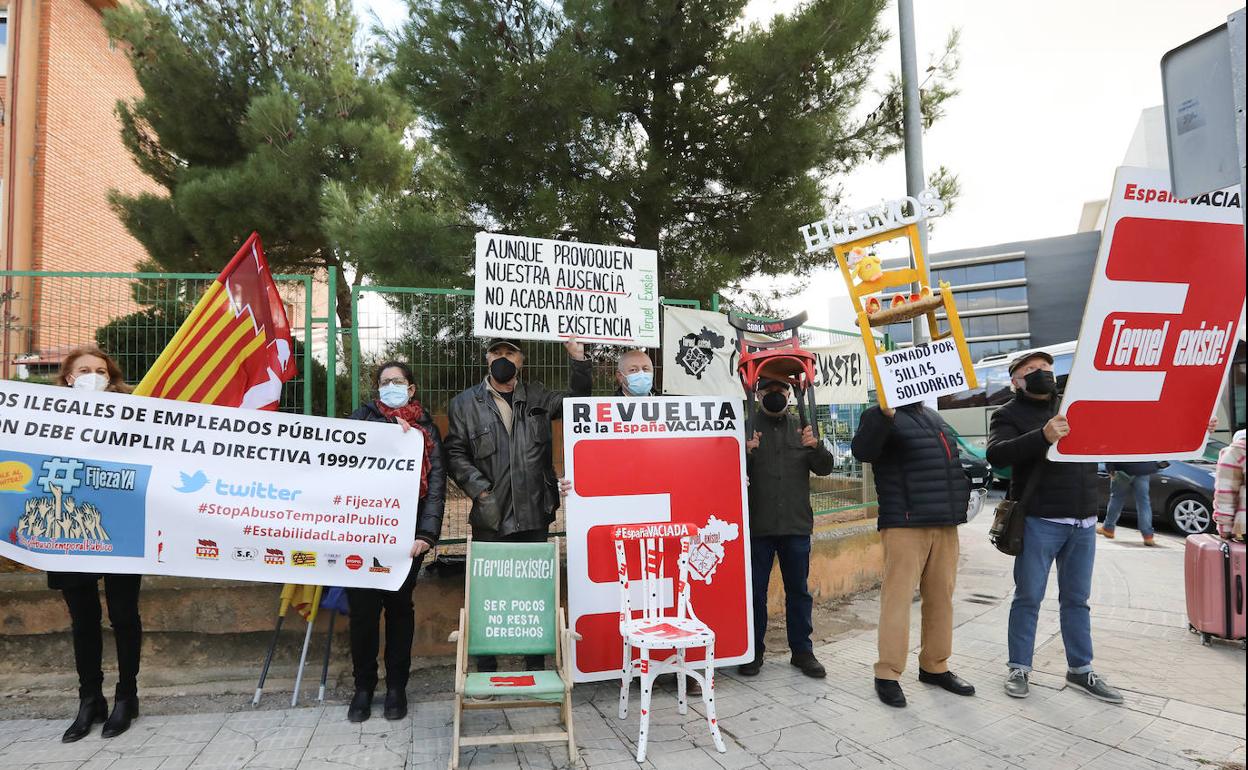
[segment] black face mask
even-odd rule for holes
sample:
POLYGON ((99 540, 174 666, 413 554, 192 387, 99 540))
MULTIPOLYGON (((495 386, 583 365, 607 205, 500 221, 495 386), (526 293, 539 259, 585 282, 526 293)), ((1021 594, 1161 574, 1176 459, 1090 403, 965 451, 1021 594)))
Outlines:
POLYGON ((785 394, 776 392, 766 392, 761 399, 761 404, 764 410, 770 413, 777 414, 785 410, 788 404, 788 399, 785 394))
POLYGON ((1056 392, 1056 384, 1054 372, 1046 370, 1036 370, 1025 376, 1024 381, 1026 390, 1030 393, 1037 395, 1047 395, 1056 392))
POLYGON ((516 377, 518 369, 514 363, 506 358, 497 358, 489 365, 489 372, 494 381, 501 384, 509 382, 516 377))

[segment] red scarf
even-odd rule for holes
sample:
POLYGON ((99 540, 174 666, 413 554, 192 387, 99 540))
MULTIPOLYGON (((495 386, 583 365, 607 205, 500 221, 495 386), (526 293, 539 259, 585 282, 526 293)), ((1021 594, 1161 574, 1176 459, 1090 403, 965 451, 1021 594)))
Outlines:
POLYGON ((425 412, 422 406, 414 400, 399 408, 391 408, 379 401, 375 402, 377 409, 386 417, 390 419, 401 418, 414 428, 420 430, 424 441, 424 451, 422 455, 422 460, 419 495, 422 500, 427 494, 429 476, 431 468, 431 457, 434 450, 434 444, 431 427, 427 427, 421 422, 424 418, 425 412))

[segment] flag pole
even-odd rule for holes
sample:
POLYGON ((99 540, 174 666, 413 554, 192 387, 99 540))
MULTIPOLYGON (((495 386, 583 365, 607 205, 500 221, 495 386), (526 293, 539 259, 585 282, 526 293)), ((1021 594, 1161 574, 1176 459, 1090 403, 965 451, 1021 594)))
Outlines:
POLYGON ((327 680, 335 622, 337 613, 336 608, 332 608, 328 623, 328 628, 323 660, 323 664, 320 685, 318 696, 318 701, 323 702, 326 688, 327 680))
POLYGON ((256 691, 254 695, 252 704, 255 708, 260 702, 265 681, 271 665, 282 627, 293 593, 293 584, 285 584, 282 589, 277 622, 272 639, 268 648, 256 691))
POLYGON ((313 601, 309 612, 305 634, 291 702, 292 707, 296 706, 300 690, 314 623, 319 605, 322 590, 322 586, 316 586, 313 601))

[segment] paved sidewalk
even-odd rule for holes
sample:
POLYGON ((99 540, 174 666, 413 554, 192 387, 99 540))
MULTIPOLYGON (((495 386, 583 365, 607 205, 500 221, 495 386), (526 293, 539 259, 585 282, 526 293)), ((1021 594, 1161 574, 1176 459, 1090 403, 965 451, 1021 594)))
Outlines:
MULTIPOLYGON (((1032 697, 1019 702, 1003 694, 1011 563, 986 543, 987 522, 983 516, 962 530, 963 555, 957 595, 954 670, 978 686, 976 698, 960 698, 917 682, 913 667, 902 679, 910 705, 905 711, 886 708, 874 697, 870 668, 875 659, 875 630, 849 632, 816 648, 829 674, 822 682, 804 677, 782 657, 771 657, 755 679, 724 671, 717 681, 719 715, 729 752, 715 753, 696 699, 687 716, 677 715, 672 689, 656 691, 647 768, 682 770, 751 770, 755 768, 1061 768, 1242 768, 1245 760, 1245 653, 1234 645, 1203 646, 1186 630, 1181 538, 1162 534, 1160 549, 1137 546, 1135 532, 1122 527, 1115 542, 1100 541, 1092 605, 1098 671, 1127 694, 1125 706, 1110 706, 1066 688, 1054 583, 1042 611, 1032 697)), ((7 770, 179 770, 183 768, 445 768, 449 755, 450 703, 444 699, 415 704, 407 720, 391 724, 378 716, 361 726, 346 723, 345 704, 273 711, 141 717, 126 735, 104 742, 97 731, 77 744, 59 744, 65 721, 31 720, 0 722, 0 768, 7 770)), ((616 685, 576 687, 576 729, 584 766, 612 770, 634 768, 637 689, 628 721, 616 720, 616 685)), ((465 750, 462 767, 536 770, 567 765, 566 751, 557 745, 465 750)), ((511 711, 509 728, 536 730, 553 722, 554 709, 511 711)), ((466 734, 502 729, 505 724, 488 712, 469 713, 466 734)), ((869 594, 840 610, 873 624, 879 606, 869 594)), ((913 614, 912 642, 918 644, 918 603, 913 614)))

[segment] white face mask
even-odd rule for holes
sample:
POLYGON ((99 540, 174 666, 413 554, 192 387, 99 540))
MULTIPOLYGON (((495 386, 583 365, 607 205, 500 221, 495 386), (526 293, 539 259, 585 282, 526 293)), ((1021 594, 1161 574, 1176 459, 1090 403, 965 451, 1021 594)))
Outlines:
POLYGON ((109 384, 109 380, 106 376, 95 373, 87 373, 75 377, 72 384, 73 389, 80 389, 98 391, 105 391, 109 384))

